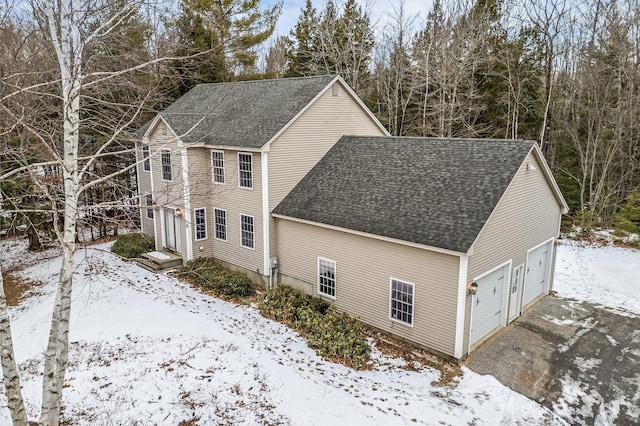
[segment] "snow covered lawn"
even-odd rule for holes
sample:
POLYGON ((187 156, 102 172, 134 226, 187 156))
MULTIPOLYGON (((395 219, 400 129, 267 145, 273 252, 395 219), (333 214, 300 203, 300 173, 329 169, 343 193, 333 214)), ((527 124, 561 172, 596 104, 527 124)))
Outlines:
MULTIPOLYGON (((238 306, 201 294, 167 274, 156 275, 121 260, 108 251, 109 244, 78 250, 73 299, 70 364, 63 399, 65 417, 79 424, 103 425, 120 424, 160 424, 175 425, 184 420, 196 420, 197 424, 388 425, 423 424, 518 424, 535 425, 561 422, 547 409, 502 385, 491 376, 481 376, 467 370, 456 386, 440 387, 431 384, 439 378, 439 372, 428 367, 413 371, 403 368, 402 361, 386 357, 375 351, 372 371, 357 371, 320 359, 296 333, 282 325, 263 318, 254 306, 238 306)), ((22 275, 45 282, 39 293, 11 311, 16 356, 21 369, 23 390, 30 416, 34 419, 38 412, 41 394, 42 354, 46 343, 55 283, 60 265, 60 257, 44 260, 40 257, 37 265, 23 270, 22 275)), ((4 239, 0 244, 3 266, 27 260, 24 243, 4 239)), ((0 393, 0 424, 9 424, 9 413, 0 393)))
POLYGON ((586 301, 615 309, 617 313, 640 315, 640 251, 613 246, 596 246, 588 245, 569 239, 564 239, 557 249, 556 268, 554 282, 554 289, 559 297, 575 299, 581 301, 586 301))

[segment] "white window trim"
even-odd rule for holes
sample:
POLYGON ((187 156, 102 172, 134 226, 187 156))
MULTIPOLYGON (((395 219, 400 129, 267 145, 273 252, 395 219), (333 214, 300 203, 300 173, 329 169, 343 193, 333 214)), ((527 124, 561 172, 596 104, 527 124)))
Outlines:
POLYGON ((143 145, 142 148, 143 168, 143 172, 150 173, 151 171, 150 149, 151 148, 147 145, 143 145))
POLYGON ((248 152, 238 152, 237 157, 237 162, 238 162, 237 166, 238 172, 238 187, 242 189, 253 190, 254 186, 254 166, 253 157, 252 153, 248 152), (251 160, 251 185, 250 187, 246 186, 242 186, 241 182, 242 182, 241 176, 240 161, 240 156, 242 155, 248 155, 251 160))
POLYGON ((240 213, 240 239, 241 247, 255 251, 256 241, 256 235, 255 231, 256 227, 255 221, 255 217, 251 215, 240 213), (243 216, 252 218, 252 227, 253 225, 252 239, 253 247, 251 247, 243 245, 243 241, 242 236, 243 231, 242 227, 243 223, 242 218, 243 216))
POLYGON ((393 277, 390 277, 389 284, 389 319, 394 322, 409 327, 413 327, 415 322, 415 285, 414 283, 397 278, 393 277), (411 285, 412 291, 412 301, 411 305, 412 309, 411 318, 411 323, 406 322, 392 317, 392 297, 393 281, 411 285))
POLYGON ((228 219, 227 212, 225 209, 219 208, 214 208, 214 238, 219 241, 227 242, 228 238, 228 219), (220 211, 224 212, 224 217, 225 221, 224 225, 225 233, 225 239, 218 238, 217 233, 217 224, 218 226, 216 211, 220 211))
POLYGON ((225 158, 224 151, 220 150, 212 150, 211 153, 212 176, 212 180, 215 185, 225 185, 226 181, 225 164, 225 158), (222 182, 218 182, 215 177, 214 154, 221 154, 222 156, 222 168, 221 166, 222 174, 222 182))
POLYGON ((317 287, 316 291, 320 296, 335 300, 337 296, 337 262, 333 260, 326 258, 318 256, 317 259, 317 266, 316 275, 317 287), (331 295, 320 291, 320 262, 323 261, 329 262, 333 264, 334 278, 334 291, 335 295, 331 295))
POLYGON ((163 149, 161 150, 160 163, 160 169, 162 181, 169 182, 173 182, 173 173, 172 156, 171 149, 163 149), (167 153, 170 154, 169 155, 169 164, 171 175, 171 179, 165 179, 164 167, 162 159, 163 154, 167 153))
POLYGON ((195 237, 195 241, 202 241, 207 240, 208 236, 208 230, 207 221, 206 208, 197 208, 193 210, 194 214, 193 221, 194 225, 195 237), (200 211, 201 210, 202 210, 204 214, 204 231, 205 235, 204 238, 198 238, 198 223, 196 217, 196 212, 200 211))

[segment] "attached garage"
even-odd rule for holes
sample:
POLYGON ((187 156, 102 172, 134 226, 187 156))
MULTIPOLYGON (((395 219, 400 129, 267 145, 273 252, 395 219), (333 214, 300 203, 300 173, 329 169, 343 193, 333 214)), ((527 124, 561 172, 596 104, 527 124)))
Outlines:
POLYGON ((508 263, 488 273, 475 280, 478 286, 476 292, 472 299, 471 323, 470 336, 470 345, 474 344, 503 324, 503 314, 505 307, 505 295, 507 291, 506 286, 509 281, 509 272, 512 264, 508 263))
POLYGON ((551 263, 551 258, 553 250, 553 240, 549 240, 541 245, 530 250, 527 253, 525 280, 522 305, 524 307, 539 296, 546 293, 548 288, 549 275, 551 263))
POLYGON ((340 311, 348 312, 367 324, 438 353, 461 359, 520 313, 527 264, 542 263, 538 274, 544 282, 538 286, 530 286, 527 300, 549 289, 548 271, 552 268, 553 237, 558 235, 561 213, 567 209, 536 142, 514 140, 473 140, 343 136, 271 213, 275 221, 279 279, 307 293, 324 297, 340 311), (328 258, 335 266, 331 292, 324 291, 318 265, 328 258), (407 322, 396 316, 399 306, 406 307, 407 322), (404 289, 399 293, 395 285, 401 282, 404 289))

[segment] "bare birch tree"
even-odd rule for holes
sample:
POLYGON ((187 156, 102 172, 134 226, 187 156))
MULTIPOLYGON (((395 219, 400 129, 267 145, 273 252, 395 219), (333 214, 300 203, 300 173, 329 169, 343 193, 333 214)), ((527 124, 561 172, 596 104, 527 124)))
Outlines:
POLYGON ((28 425, 28 421, 26 413, 20 385, 20 379, 15 360, 13 348, 13 343, 4 287, 2 271, 2 266, 0 263, 0 344, 1 352, 0 354, 6 393, 7 405, 10 411, 14 426, 24 426, 28 425))

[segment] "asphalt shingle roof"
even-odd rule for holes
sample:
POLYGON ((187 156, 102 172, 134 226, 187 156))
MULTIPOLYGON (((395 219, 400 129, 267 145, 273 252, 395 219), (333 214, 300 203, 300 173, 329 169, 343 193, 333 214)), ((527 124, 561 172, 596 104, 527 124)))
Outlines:
MULTIPOLYGON (((213 145, 233 146, 245 148, 260 148, 266 143, 323 90, 336 76, 315 76, 309 77, 224 83, 201 84, 196 86, 160 113, 184 143, 202 143, 213 145)), ((146 131, 150 122, 140 130, 146 131)))
POLYGON ((282 201, 272 212, 281 215, 460 252, 468 251, 535 142, 518 140, 474 139, 450 139, 343 136, 334 146, 282 201))

